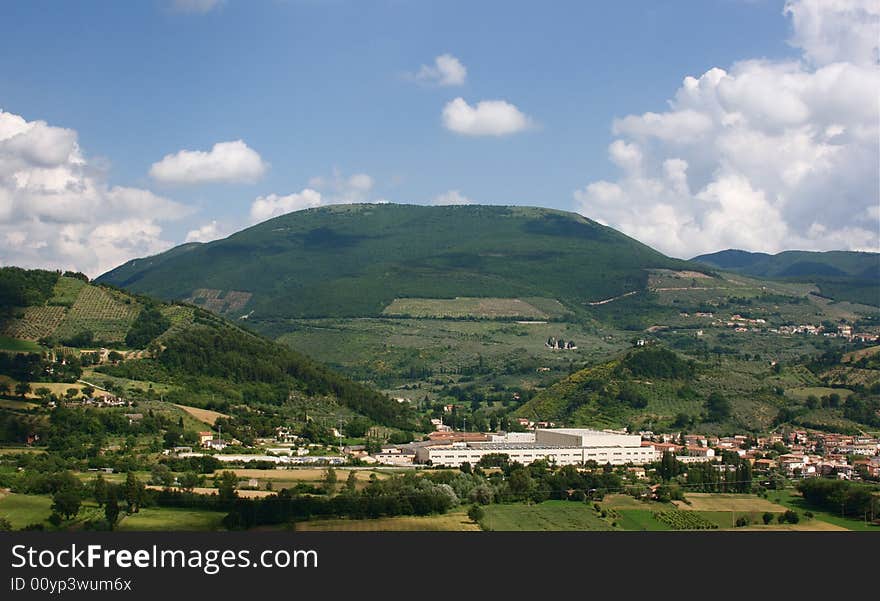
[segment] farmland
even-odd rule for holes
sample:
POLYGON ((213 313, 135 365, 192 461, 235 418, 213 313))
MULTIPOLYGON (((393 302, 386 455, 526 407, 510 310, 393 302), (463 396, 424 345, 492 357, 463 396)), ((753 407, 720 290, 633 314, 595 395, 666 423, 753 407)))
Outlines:
POLYGON ((121 531, 193 531, 218 530, 222 528, 221 523, 226 513, 206 510, 152 507, 154 508, 141 508, 139 512, 124 516, 116 528, 121 531))
POLYGON ((454 299, 400 298, 396 299, 383 310, 383 315, 425 318, 460 318, 469 317, 485 319, 510 318, 520 317, 526 319, 545 319, 562 316, 568 313, 564 306, 554 299, 487 298, 467 297, 459 297, 454 299))
POLYGON ((122 342, 128 330, 141 308, 129 298, 121 293, 94 286, 83 286, 75 302, 55 331, 55 336, 62 339, 84 332, 92 332, 95 340, 111 342, 122 342))
POLYGON ((225 414, 210 410, 174 404, 174 406, 184 411, 197 421, 213 426, 218 418, 228 418, 229 416, 225 414))
POLYGON ((27 495, 4 492, 0 492, 0 517, 8 518, 16 530, 32 524, 45 522, 51 512, 52 499, 45 495, 27 495))
POLYGON ((478 525, 472 522, 463 511, 457 511, 440 515, 426 516, 403 516, 356 520, 346 519, 323 519, 300 522, 295 523, 295 529, 299 531, 475 531, 480 529, 478 525))
POLYGON ((491 505, 484 508, 485 514, 480 524, 484 530, 503 531, 556 531, 587 530, 600 531, 613 529, 611 522, 600 517, 589 504, 570 501, 547 501, 534 505, 519 504, 491 505))

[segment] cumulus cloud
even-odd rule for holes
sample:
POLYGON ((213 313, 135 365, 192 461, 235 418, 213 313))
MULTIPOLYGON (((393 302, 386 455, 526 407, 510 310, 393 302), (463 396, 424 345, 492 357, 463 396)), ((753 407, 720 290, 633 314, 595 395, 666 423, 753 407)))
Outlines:
POLYGON ((467 70, 460 60, 450 54, 446 53, 435 58, 433 65, 422 65, 419 71, 412 77, 417 81, 428 84, 443 86, 460 86, 464 84, 467 76, 467 70))
POLYGON ((532 122, 530 118, 519 110, 516 106, 503 100, 487 100, 478 102, 475 106, 471 106, 462 97, 457 97, 445 105, 442 112, 443 123, 446 128, 460 134, 475 136, 504 136, 522 131, 531 126, 532 122))
POLYGON ((189 230, 185 238, 185 242, 209 242, 224 237, 226 234, 221 228, 216 220, 212 220, 212 221, 196 229, 189 230))
POLYGON ((436 206, 449 205, 466 205, 473 204, 472 200, 464 195, 458 190, 450 190, 439 195, 432 199, 431 204, 436 206))
POLYGON ((878 250, 880 239, 878 213, 880 182, 880 109, 877 102, 880 75, 875 58, 880 9, 876 3, 855 0, 788 1, 784 13, 793 17, 793 43, 804 50, 801 61, 743 60, 726 69, 713 68, 698 77, 686 76, 665 111, 624 116, 611 124, 616 139, 609 145, 609 159, 621 170, 618 179, 592 182, 573 194, 578 212, 617 228, 669 254, 685 257, 729 247, 772 252, 795 248, 822 250, 835 249, 878 250))
POLYGON ((94 276, 134 257, 158 253, 172 245, 163 239, 159 222, 180 219, 191 212, 187 207, 143 189, 108 185, 99 169, 88 161, 78 144, 75 130, 50 125, 43 121, 28 121, 21 116, 0 110, 0 256, 3 264, 35 268, 79 270, 94 276))
POLYGON ((268 168, 268 164, 264 162, 260 155, 241 140, 215 143, 210 151, 182 150, 174 154, 170 154, 152 165, 149 173, 157 181, 168 184, 184 184, 252 182, 262 177, 268 168))
POLYGON ((309 187, 322 191, 325 196, 324 201, 328 204, 356 203, 367 202, 370 194, 374 187, 375 183, 372 177, 364 173, 356 173, 347 177, 343 175, 339 169, 334 169, 331 176, 319 176, 311 178, 308 183, 309 187))
POLYGON ((257 197, 250 208, 250 215, 253 222, 260 222, 289 212, 322 206, 324 202, 320 192, 307 187, 300 192, 283 196, 273 194, 257 197))
POLYGON ((182 13, 199 14, 205 14, 212 11, 223 3, 223 0, 172 0, 171 7, 173 11, 182 13))

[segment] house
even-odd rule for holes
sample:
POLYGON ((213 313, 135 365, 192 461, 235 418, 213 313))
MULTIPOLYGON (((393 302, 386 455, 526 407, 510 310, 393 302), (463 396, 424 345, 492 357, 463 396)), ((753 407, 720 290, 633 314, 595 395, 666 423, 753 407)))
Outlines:
POLYGON ((207 443, 213 440, 213 432, 199 432, 198 435, 199 444, 205 447, 207 443))

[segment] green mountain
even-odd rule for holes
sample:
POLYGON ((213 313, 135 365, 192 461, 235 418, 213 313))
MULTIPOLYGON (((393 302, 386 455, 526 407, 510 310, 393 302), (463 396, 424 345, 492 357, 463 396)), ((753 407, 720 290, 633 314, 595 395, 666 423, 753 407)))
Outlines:
POLYGON ((89 283, 85 275, 13 268, 0 268, 0 352, 0 376, 13 380, 6 385, 28 382, 35 391, 41 382, 104 382, 129 396, 147 399, 160 394, 164 401, 225 411, 240 405, 251 411, 274 413, 297 402, 316 407, 316 411, 326 413, 327 406, 337 406, 343 413, 364 415, 376 423, 397 426, 410 425, 407 408, 368 387, 348 379, 293 350, 240 327, 202 308, 180 303, 164 303, 107 286, 89 283))
POLYGON ((786 251, 773 255, 732 249, 694 257, 692 261, 731 271, 768 279, 815 283, 823 296, 839 300, 844 300, 876 306, 880 306, 880 254, 865 252, 833 251, 824 252, 786 251))
MULTIPOLYGON (((680 269, 691 264, 670 258, 614 230, 576 214, 546 209, 504 206, 429 206, 378 204, 332 206, 289 213, 211 243, 179 247, 153 257, 131 261, 101 276, 98 281, 166 299, 186 300, 232 318, 247 316, 250 323, 265 324, 275 319, 378 316, 392 312, 436 312, 449 307, 394 305, 395 299, 444 299, 467 298, 536 299, 520 306, 526 316, 536 308, 544 316, 582 310, 587 304, 645 288, 651 268, 680 269)), ((516 315, 517 306, 509 306, 506 315, 516 315)))

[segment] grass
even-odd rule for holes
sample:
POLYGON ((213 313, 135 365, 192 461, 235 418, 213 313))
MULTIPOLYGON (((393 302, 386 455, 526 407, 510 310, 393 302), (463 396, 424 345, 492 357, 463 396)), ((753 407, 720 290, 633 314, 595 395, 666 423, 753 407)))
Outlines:
POLYGON ((803 515, 806 511, 810 511, 814 516, 813 520, 824 522, 854 531, 876 532, 880 533, 880 526, 867 523, 863 520, 858 520, 844 517, 807 504, 801 495, 796 491, 787 489, 779 491, 770 491, 769 496, 770 500, 778 503, 803 515))
POLYGON ((218 418, 228 418, 229 416, 225 414, 210 410, 174 404, 174 406, 186 412, 196 420, 209 425, 213 427, 218 418))
POLYGON ((505 531, 605 531, 613 529, 610 522, 601 518, 589 504, 569 501, 546 501, 537 505, 517 504, 491 505, 484 508, 485 514, 480 523, 484 530, 505 531))
POLYGON ((193 509, 149 507, 151 508, 143 508, 137 513, 124 516, 116 528, 121 531, 194 531, 217 530, 222 528, 222 519, 226 514, 221 512, 193 509))
POLYGON ((13 338, 8 336, 0 335, 0 351, 19 352, 40 352, 42 347, 38 344, 32 341, 13 338))
POLYGON ((459 297, 452 299, 409 298, 397 298, 383 310, 383 314, 433 318, 442 317, 460 318, 464 317, 487 318, 509 318, 518 317, 544 320, 551 317, 565 315, 567 311, 562 304, 554 299, 542 299, 535 302, 548 308, 553 307, 550 312, 543 311, 531 303, 519 298, 495 298, 459 297))
POLYGON ((31 524, 40 523, 45 523, 51 512, 52 499, 47 495, 28 495, 12 493, 0 493, 0 516, 5 517, 10 520, 14 529, 20 529, 31 524))
POLYGON ((299 531, 474 531, 479 530, 479 526, 471 521, 463 510, 440 515, 424 516, 401 516, 372 519, 351 520, 347 519, 323 519, 295 523, 295 529, 299 531))
POLYGON ((696 511, 725 512, 769 512, 780 513, 785 511, 786 507, 757 496, 748 494, 708 493, 686 493, 686 502, 678 501, 674 502, 678 509, 696 511))
POLYGON ((654 517, 654 510, 648 509, 626 509, 616 512, 620 515, 616 520, 619 526, 625 530, 638 531, 665 531, 673 529, 669 525, 659 520, 654 517))

